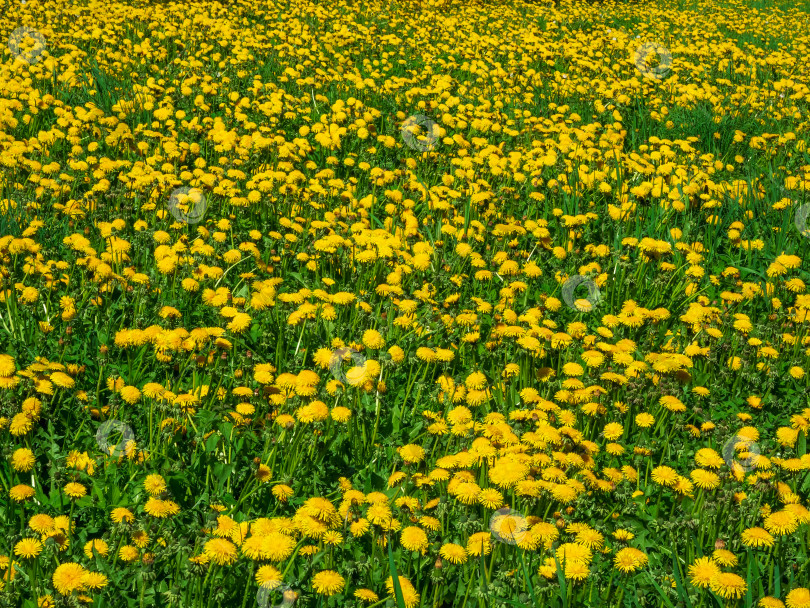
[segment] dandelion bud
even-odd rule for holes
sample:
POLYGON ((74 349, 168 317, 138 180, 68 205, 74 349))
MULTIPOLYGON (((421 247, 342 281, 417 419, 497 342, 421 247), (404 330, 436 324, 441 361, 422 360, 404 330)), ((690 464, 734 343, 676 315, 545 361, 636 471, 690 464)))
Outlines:
POLYGON ((565 520, 561 518, 556 521, 556 526, 560 529, 564 529, 566 525, 565 520))
POLYGON ((435 562, 434 566, 436 569, 440 569, 443 567, 443 563, 441 559, 442 558, 437 558, 435 562))
POLYGON ((717 539, 715 543, 715 549, 718 550, 724 549, 726 546, 726 542, 721 539, 717 539))

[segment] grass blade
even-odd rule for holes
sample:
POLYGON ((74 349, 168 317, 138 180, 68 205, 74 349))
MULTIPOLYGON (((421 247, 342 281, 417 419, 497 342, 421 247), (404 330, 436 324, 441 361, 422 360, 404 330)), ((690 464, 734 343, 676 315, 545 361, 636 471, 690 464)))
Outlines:
POLYGON ((751 588, 752 576, 752 563, 750 554, 750 550, 748 552, 746 584, 745 607, 748 608, 752 608, 752 592, 751 588))
POLYGON ((531 584, 530 574, 526 566, 523 555, 522 550, 519 555, 526 583, 529 590, 532 603, 532 606, 536 606, 539 605, 537 601, 532 583, 531 584))
POLYGON ((774 583, 775 597, 779 598, 781 594, 781 585, 780 581, 781 575, 778 563, 774 563, 774 583))
POLYGON ((675 554, 673 551, 673 571, 676 583, 676 588, 679 596, 686 606, 688 608, 692 608, 691 602, 689 599, 688 592, 682 581, 679 564, 675 554))
POLYGON ((486 571, 484 555, 484 542, 482 539, 482 547, 480 555, 480 564, 481 568, 479 572, 479 587, 481 594, 481 598, 479 598, 479 605, 482 604, 482 599, 485 595, 486 588, 485 577, 486 571))
POLYGON ((397 570, 395 564, 391 541, 389 540, 388 546, 389 562, 389 566, 396 598, 398 608, 405 608, 405 604, 401 588, 399 583, 397 570))
POLYGON ((560 562, 555 551, 554 557, 557 570, 557 574, 559 583, 561 588, 561 593, 563 601, 563 608, 567 608, 568 603, 567 600, 567 589, 564 574, 562 570, 560 562))
POLYGON ((663 600, 669 608, 676 608, 665 594, 663 590, 656 582, 653 577, 651 572, 647 572, 647 576, 663 600))

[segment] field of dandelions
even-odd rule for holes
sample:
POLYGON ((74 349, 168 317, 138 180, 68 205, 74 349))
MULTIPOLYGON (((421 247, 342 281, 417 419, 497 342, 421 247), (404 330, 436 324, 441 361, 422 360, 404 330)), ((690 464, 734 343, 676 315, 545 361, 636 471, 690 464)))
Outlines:
POLYGON ((209 2, 0 0, 0 607, 475 608, 541 607, 810 607, 810 453, 810 333, 810 196, 810 5, 786 0, 559 1, 315 2, 308 0, 209 2))

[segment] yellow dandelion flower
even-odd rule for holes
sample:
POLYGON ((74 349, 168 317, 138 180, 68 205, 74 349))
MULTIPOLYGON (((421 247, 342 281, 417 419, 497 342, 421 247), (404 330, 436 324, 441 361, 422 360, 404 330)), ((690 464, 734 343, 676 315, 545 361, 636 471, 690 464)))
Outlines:
POLYGON ((316 573, 312 578, 312 584, 313 588, 318 595, 331 596, 337 594, 344 588, 345 582, 344 578, 336 572, 331 570, 327 570, 316 573))

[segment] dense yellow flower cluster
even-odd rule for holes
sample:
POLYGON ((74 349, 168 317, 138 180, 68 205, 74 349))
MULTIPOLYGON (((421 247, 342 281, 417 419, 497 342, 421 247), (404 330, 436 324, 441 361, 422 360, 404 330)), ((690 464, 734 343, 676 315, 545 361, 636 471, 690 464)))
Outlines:
POLYGON ((32 0, 5 10, 0 22, 8 43, 0 70, 0 487, 0 514, 9 532, 0 540, 0 603, 45 607, 101 602, 105 605, 373 605, 390 598, 400 607, 515 603, 620 606, 632 596, 695 604, 719 598, 764 606, 810 607, 808 406, 810 205, 806 139, 810 102, 806 15, 783 0, 644 4, 434 2, 404 6, 340 4, 106 4, 91 14, 80 2, 53 8, 32 0))

